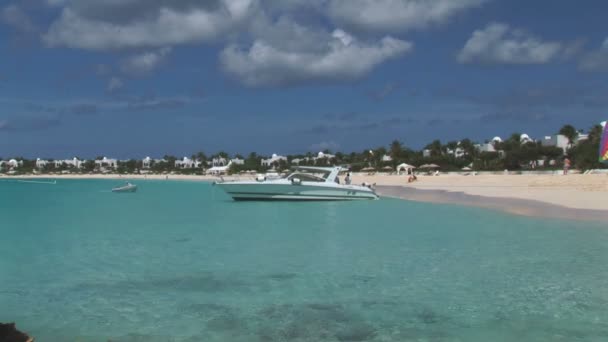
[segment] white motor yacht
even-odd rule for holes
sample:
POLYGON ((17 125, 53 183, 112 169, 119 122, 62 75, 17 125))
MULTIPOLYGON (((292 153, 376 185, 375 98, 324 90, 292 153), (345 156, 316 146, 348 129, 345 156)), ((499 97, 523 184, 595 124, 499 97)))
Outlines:
POLYGON ((276 179, 260 178, 244 181, 225 181, 214 183, 221 188, 236 201, 248 200, 284 200, 288 201, 307 200, 319 201, 324 200, 364 200, 379 199, 372 188, 366 186, 339 184, 337 181, 339 173, 344 170, 340 167, 297 167, 294 172, 283 178, 276 179))

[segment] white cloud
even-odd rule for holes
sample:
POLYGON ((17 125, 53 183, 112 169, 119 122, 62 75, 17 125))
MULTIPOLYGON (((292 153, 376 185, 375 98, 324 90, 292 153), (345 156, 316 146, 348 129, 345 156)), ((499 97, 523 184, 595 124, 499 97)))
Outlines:
POLYGON ((565 53, 569 50, 563 44, 556 42, 547 42, 535 37, 524 31, 510 28, 508 25, 500 23, 492 23, 483 29, 474 31, 472 35, 458 55, 457 58, 460 63, 508 64, 542 64, 547 63, 565 53))
POLYGON ((262 40, 255 40, 249 49, 244 50, 234 45, 226 47, 221 55, 221 61, 225 71, 235 76, 243 83, 250 86, 270 86, 296 84, 318 81, 337 81, 355 79, 363 76, 369 72, 376 66, 381 63, 409 52, 413 47, 412 43, 390 37, 385 37, 376 43, 368 43, 360 41, 341 30, 336 30, 324 41, 320 41, 319 46, 325 46, 324 51, 293 51, 280 46, 273 46, 262 40))
POLYGON ((217 42, 225 45, 219 57, 223 70, 244 84, 251 86, 267 86, 316 82, 339 82, 363 77, 383 62, 411 52, 413 43, 390 35, 445 23, 458 14, 480 6, 488 0, 206 0, 46 0, 47 5, 57 7, 61 13, 42 38, 49 47, 67 47, 94 50, 107 50, 148 51, 127 58, 119 68, 126 74, 142 74, 155 69, 169 55, 163 49, 185 44, 217 42))
POLYGON ((455 15, 469 9, 480 6, 488 0, 327 0, 327 10, 330 17, 340 25, 366 31, 387 32, 395 32, 425 28, 434 24, 442 24, 455 15))
POLYGON ((212 40, 229 32, 247 19, 254 9, 255 0, 220 0, 204 2, 189 0, 170 1, 162 0, 147 1, 141 0, 120 1, 116 0, 104 1, 83 0, 73 1, 54 1, 56 5, 67 5, 63 9, 60 18, 53 23, 43 39, 50 46, 65 46, 75 48, 98 50, 151 47, 158 47, 212 40))
POLYGON ((579 69, 583 71, 592 72, 608 72, 608 37, 598 50, 590 52, 584 55, 581 59, 579 63, 579 69))
POLYGON ((37 29, 27 14, 19 7, 15 5, 10 5, 3 8, 0 12, 0 22, 12 27, 17 30, 24 33, 33 33, 37 31, 37 29))
POLYGON ((107 91, 111 93, 116 91, 122 88, 124 85, 123 81, 120 78, 116 77, 112 77, 109 81, 107 87, 107 91))
POLYGON ((168 47, 164 47, 155 51, 150 51, 129 57, 128 59, 123 62, 122 67, 123 72, 134 75, 140 75, 148 73, 156 68, 166 60, 172 49, 168 47))

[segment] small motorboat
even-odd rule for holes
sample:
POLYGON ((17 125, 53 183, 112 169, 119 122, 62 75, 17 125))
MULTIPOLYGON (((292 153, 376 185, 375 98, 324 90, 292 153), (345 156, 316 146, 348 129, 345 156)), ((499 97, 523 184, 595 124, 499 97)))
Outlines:
POLYGON ((123 193, 132 193, 137 191, 137 186, 128 182, 123 186, 112 188, 112 192, 123 193))

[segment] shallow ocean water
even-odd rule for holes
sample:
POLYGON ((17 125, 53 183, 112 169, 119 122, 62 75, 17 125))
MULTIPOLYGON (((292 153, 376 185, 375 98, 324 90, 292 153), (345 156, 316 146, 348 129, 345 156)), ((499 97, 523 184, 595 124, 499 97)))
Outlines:
POLYGON ((199 182, 139 181, 137 194, 115 194, 108 191, 118 182, 105 180, 59 180, 56 185, 19 183, 0 180, 0 322, 12 321, 40 341, 429 341, 608 341, 608 230, 605 224, 520 217, 481 209, 384 199, 379 201, 298 203, 258 202, 233 202, 218 188, 199 182))

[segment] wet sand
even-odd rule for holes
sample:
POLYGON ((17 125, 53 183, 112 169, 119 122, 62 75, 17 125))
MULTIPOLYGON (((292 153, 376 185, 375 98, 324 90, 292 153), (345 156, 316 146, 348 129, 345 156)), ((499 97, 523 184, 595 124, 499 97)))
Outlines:
POLYGON ((463 192, 459 192, 440 190, 420 190, 415 188, 399 186, 377 186, 377 192, 380 196, 423 202, 472 206, 488 209, 501 211, 517 215, 533 217, 538 217, 560 219, 594 221, 608 221, 608 211, 601 210, 570 208, 564 206, 556 205, 534 200, 503 197, 494 197, 474 195, 467 194, 463 192))

